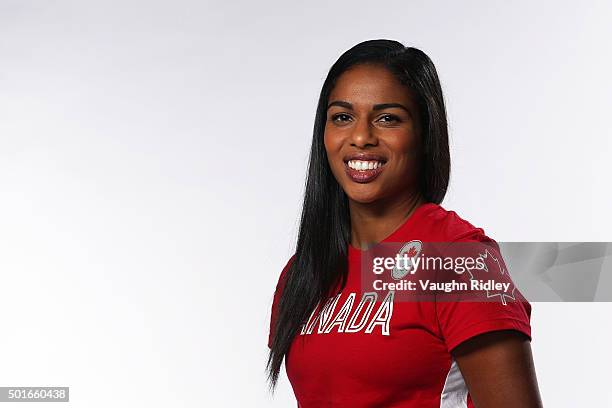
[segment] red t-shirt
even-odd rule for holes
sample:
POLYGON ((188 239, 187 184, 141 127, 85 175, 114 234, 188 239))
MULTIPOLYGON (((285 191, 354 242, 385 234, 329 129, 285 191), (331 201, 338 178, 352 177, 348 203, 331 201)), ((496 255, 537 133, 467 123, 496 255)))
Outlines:
MULTIPOLYGON (((450 351, 465 340, 482 333, 512 328, 531 338, 530 323, 531 306, 517 291, 520 301, 512 302, 395 302, 379 298, 374 301, 365 297, 360 285, 360 273, 361 251, 349 245, 349 271, 347 283, 335 301, 316 318, 312 318, 295 337, 285 361, 287 375, 293 388, 299 407, 404 407, 435 408, 473 407, 466 385, 450 351)), ((404 242, 419 240, 424 242, 491 241, 482 230, 437 204, 427 203, 417 208, 404 224, 387 237, 382 242, 404 242)), ((293 256, 284 268, 279 279, 273 301, 268 346, 270 347, 278 300, 284 284, 283 280, 293 256)))

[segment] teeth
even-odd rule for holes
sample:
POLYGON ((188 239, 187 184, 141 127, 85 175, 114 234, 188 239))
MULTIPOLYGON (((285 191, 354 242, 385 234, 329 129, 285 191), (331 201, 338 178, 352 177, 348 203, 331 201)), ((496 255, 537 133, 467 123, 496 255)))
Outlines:
POLYGON ((351 160, 347 163, 349 167, 355 170, 361 170, 359 171, 377 169, 383 165, 383 163, 378 161, 365 161, 355 160, 351 160))

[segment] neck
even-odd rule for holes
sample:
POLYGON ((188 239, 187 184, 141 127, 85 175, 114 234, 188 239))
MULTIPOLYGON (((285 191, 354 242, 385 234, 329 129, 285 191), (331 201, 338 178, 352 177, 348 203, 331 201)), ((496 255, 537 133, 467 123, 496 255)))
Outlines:
POLYGON ((371 203, 359 203, 349 199, 349 206, 351 226, 351 245, 356 248, 362 249, 366 249, 371 245, 382 241, 403 224, 412 214, 417 207, 425 201, 419 192, 408 192, 401 197, 394 197, 389 200, 381 200, 371 203))

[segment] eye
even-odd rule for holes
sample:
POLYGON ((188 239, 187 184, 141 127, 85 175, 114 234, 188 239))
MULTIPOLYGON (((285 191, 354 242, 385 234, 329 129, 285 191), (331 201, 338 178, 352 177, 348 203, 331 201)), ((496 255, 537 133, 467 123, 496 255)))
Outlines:
POLYGON ((331 119, 333 122, 337 122, 339 118, 339 122, 343 122, 346 120, 350 119, 350 116, 344 113, 340 113, 338 114, 332 115, 331 119))
POLYGON ((387 115, 383 115, 380 119, 381 120, 385 118, 389 119, 382 122, 387 123, 399 122, 401 121, 399 117, 395 115, 391 114, 385 114, 387 115))

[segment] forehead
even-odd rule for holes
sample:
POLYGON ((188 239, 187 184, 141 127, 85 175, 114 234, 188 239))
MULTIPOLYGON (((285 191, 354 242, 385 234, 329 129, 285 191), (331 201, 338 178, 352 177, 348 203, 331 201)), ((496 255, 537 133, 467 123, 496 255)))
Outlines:
POLYGON ((394 102, 408 104, 412 104, 412 96, 409 88, 401 84, 387 68, 381 65, 371 65, 360 64, 352 67, 339 76, 329 98, 329 101, 338 100, 343 100, 358 105, 371 105, 379 103, 387 103, 394 102))

